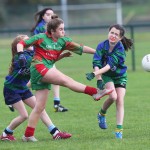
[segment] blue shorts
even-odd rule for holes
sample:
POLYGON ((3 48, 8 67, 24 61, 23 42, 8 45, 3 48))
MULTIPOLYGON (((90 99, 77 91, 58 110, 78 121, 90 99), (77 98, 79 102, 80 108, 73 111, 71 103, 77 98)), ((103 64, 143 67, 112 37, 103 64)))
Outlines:
POLYGON ((16 92, 5 87, 4 86, 3 93, 6 106, 7 105, 11 105, 16 103, 22 100, 25 100, 33 96, 33 95, 29 89, 24 92, 20 93, 16 93, 16 92))

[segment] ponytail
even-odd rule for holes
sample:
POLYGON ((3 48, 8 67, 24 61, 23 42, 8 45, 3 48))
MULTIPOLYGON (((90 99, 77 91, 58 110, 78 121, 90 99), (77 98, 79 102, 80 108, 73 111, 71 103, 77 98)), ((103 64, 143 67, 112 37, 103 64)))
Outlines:
POLYGON ((133 41, 132 40, 127 38, 124 36, 123 37, 121 41, 126 51, 128 51, 128 49, 131 49, 133 44, 133 41))

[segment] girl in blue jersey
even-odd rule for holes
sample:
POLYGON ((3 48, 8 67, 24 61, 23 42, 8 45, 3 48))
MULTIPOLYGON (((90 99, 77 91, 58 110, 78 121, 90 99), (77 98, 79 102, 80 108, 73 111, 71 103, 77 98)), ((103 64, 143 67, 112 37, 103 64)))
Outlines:
MULTIPOLYGON (((31 30, 31 31, 33 34, 34 35, 41 33, 45 33, 46 31, 46 27, 47 23, 51 20, 51 17, 54 13, 52 8, 44 8, 43 10, 39 11, 35 14, 35 20, 36 22, 34 26, 31 30)), ((58 85, 53 85, 53 89, 54 103, 54 111, 57 112, 64 112, 68 111, 68 109, 61 105, 60 102, 60 86, 58 85)), ((54 66, 55 68, 55 65, 54 66)))
POLYGON ((124 114, 124 99, 126 91, 127 77, 127 67, 125 64, 125 60, 126 56, 125 51, 126 51, 131 48, 132 44, 133 44, 131 40, 126 38, 125 36, 125 32, 124 28, 120 25, 116 24, 117 25, 113 25, 109 28, 108 39, 98 44, 96 52, 94 55, 93 60, 93 64, 94 72, 86 74, 88 80, 92 80, 95 76, 97 79, 97 87, 102 90, 104 87, 104 83, 106 88, 110 88, 114 89, 113 91, 106 100, 103 105, 98 114, 98 117, 99 127, 103 129, 107 129, 106 118, 106 113, 108 109, 114 101, 116 104, 116 133, 115 131, 116 138, 122 139, 123 124, 124 114))
MULTIPOLYGON (((5 129, 0 138, 3 141, 14 141, 16 140, 14 136, 13 135, 13 131, 22 123, 28 118, 28 113, 25 107, 24 103, 29 106, 29 107, 34 108, 36 101, 36 99, 31 92, 28 87, 27 84, 29 82, 30 76, 30 66, 32 58, 34 53, 33 51, 33 47, 29 46, 31 47, 26 48, 23 53, 17 54, 17 48, 16 46, 21 40, 29 38, 28 37, 27 35, 20 35, 16 37, 12 43, 12 58, 11 65, 9 70, 9 74, 6 77, 4 84, 4 97, 6 105, 12 105, 14 109, 18 110, 19 115, 10 122, 10 123, 5 129)), ((47 127, 50 133, 53 137, 53 139, 63 138, 67 138, 71 137, 71 134, 59 131, 58 129, 52 122, 45 110, 44 110, 41 115, 41 119, 43 122, 47 127)), ((26 138, 22 137, 23 141, 32 141, 34 142, 38 140, 33 136, 31 137, 26 138)))

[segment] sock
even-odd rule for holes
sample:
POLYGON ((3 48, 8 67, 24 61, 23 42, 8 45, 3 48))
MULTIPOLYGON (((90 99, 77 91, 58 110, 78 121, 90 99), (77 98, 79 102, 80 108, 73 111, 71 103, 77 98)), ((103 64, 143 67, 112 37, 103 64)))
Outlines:
POLYGON ((35 128, 34 128, 27 126, 26 130, 25 131, 25 137, 29 137, 34 135, 35 128))
POLYGON ((56 129, 55 125, 52 124, 48 126, 48 129, 50 133, 55 127, 56 129))
POLYGON ((102 109, 98 112, 103 116, 107 115, 106 114, 106 111, 102 109))
POLYGON ((7 129, 6 127, 2 134, 5 138, 8 134, 14 135, 13 134, 13 130, 12 130, 7 127, 7 129))
POLYGON ((50 134, 53 136, 54 136, 59 132, 60 132, 57 127, 55 127, 51 130, 50 134))
POLYGON ((60 103, 60 98, 56 97, 54 97, 54 105, 59 105, 60 103))
POLYGON ((92 95, 97 93, 97 89, 93 87, 87 86, 86 87, 84 91, 84 93, 92 96, 92 95))
POLYGON ((117 125, 116 130, 120 130, 118 131, 122 130, 121 131, 123 130, 123 126, 121 125, 117 125))

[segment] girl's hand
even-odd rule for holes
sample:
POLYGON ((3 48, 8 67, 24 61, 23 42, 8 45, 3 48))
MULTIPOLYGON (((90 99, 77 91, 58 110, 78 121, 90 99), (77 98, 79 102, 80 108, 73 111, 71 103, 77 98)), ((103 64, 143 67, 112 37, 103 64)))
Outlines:
POLYGON ((66 57, 70 57, 73 56, 71 52, 67 51, 69 52, 65 52, 63 53, 58 57, 57 61, 62 59, 66 57))
POLYGON ((64 57, 72 57, 73 56, 71 52, 66 52, 61 54, 63 58, 64 57))
POLYGON ((96 75, 92 72, 93 73, 86 73, 86 77, 88 81, 89 79, 89 81, 93 79, 95 76, 96 75))
POLYGON ((26 67, 27 61, 25 56, 23 52, 18 52, 19 60, 19 66, 22 68, 26 67))
POLYGON ((104 80, 97 80, 97 88, 100 88, 98 89, 103 90, 105 85, 103 81, 104 80))

